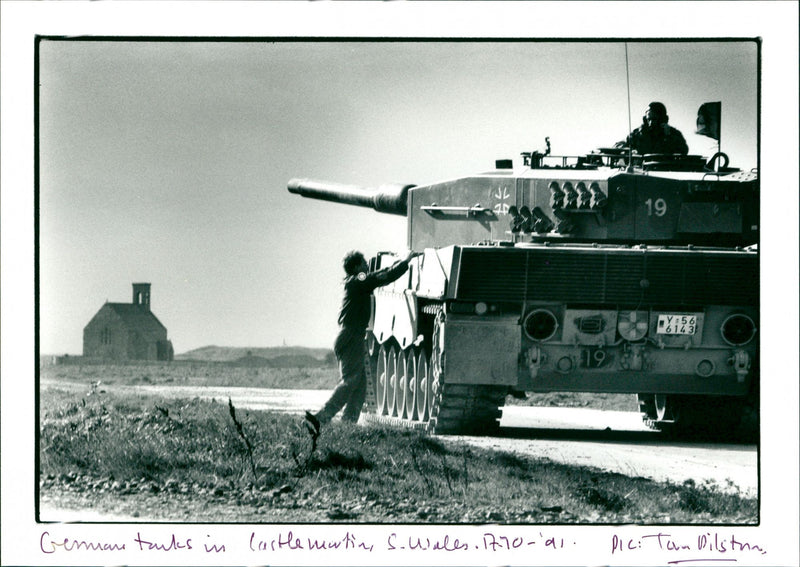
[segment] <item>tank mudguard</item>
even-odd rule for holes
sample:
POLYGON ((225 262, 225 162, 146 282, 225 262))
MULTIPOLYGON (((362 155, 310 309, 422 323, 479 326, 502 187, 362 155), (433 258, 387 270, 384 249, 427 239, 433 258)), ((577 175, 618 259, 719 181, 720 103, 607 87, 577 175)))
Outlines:
POLYGON ((458 263, 457 259, 461 248, 454 246, 449 246, 441 249, 424 249, 423 255, 419 258, 418 271, 419 276, 416 285, 417 294, 421 297, 432 299, 444 299, 447 295, 448 289, 455 276, 454 266, 458 263))
POLYGON ((444 336, 445 374, 447 383, 498 385, 516 385, 518 380, 518 361, 521 344, 520 329, 517 316, 509 317, 479 317, 469 316, 461 317, 449 313, 445 326, 444 336))
POLYGON ((374 293, 374 304, 373 333, 378 343, 383 344, 393 337, 403 350, 415 342, 417 334, 417 307, 415 295, 409 290, 396 291, 392 289, 378 288, 374 293))

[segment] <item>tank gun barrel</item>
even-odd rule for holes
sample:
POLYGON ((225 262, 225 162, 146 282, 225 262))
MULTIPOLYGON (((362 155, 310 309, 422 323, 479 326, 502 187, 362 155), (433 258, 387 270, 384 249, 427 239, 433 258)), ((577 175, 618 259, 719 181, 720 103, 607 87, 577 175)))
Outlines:
POLYGON ((407 216, 407 208, 408 190, 415 186, 407 184, 391 184, 383 185, 376 189, 311 179, 291 179, 288 184, 288 192, 305 197, 363 207, 371 208, 378 212, 407 216))

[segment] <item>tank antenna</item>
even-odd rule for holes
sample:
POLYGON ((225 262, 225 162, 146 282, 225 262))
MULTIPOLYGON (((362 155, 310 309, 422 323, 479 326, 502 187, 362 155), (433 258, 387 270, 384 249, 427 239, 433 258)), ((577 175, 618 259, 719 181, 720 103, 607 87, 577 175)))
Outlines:
MULTIPOLYGON (((632 132, 631 115, 630 90, 629 68, 628 55, 628 45, 625 41, 625 53, 626 71, 627 93, 628 117, 628 132, 632 132)), ((629 158, 627 171, 631 172, 633 169, 632 148, 630 144, 630 139, 627 140, 628 146, 629 158)))

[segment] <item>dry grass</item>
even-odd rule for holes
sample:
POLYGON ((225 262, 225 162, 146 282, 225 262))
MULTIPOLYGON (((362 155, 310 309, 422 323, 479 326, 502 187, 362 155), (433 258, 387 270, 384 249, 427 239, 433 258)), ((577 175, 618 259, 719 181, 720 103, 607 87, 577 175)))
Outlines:
POLYGON ((254 411, 238 411, 226 404, 187 400, 165 400, 140 396, 119 396, 88 387, 81 391, 46 390, 41 397, 41 490, 43 495, 67 494, 130 512, 147 507, 149 514, 170 520, 272 522, 589 523, 757 523, 758 501, 691 484, 673 485, 499 452, 451 446, 414 431, 355 426, 334 422, 325 428, 315 448, 295 417, 254 411))

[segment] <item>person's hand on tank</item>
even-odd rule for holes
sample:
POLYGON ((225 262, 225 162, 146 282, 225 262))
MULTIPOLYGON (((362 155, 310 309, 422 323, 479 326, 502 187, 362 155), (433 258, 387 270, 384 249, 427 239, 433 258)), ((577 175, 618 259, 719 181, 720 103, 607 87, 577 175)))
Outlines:
POLYGON ((421 252, 416 252, 412 250, 409 250, 404 259, 404 261, 408 262, 415 257, 419 256, 423 253, 421 252))

